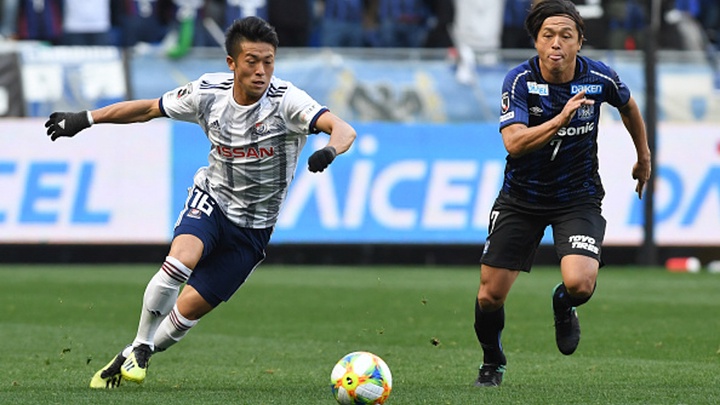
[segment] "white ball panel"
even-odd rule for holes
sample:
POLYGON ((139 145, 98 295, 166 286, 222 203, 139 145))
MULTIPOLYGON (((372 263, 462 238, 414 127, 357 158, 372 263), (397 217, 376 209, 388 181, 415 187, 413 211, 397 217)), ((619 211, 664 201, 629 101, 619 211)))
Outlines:
POLYGON ((357 395, 367 399, 374 400, 378 399, 383 393, 383 388, 379 386, 372 384, 368 383, 360 386, 356 388, 356 393, 357 395))
POLYGON ((356 357, 352 364, 353 371, 359 375, 365 374, 367 370, 371 369, 373 365, 373 357, 366 353, 363 353, 356 357))
POLYGON ((342 378, 345 373, 346 369, 340 364, 336 364, 333 369, 331 373, 331 379, 332 381, 336 381, 341 378, 342 378))
POLYGON ((337 399, 340 404, 352 404, 353 402, 352 398, 349 395, 346 389, 342 387, 340 387, 338 391, 337 399))

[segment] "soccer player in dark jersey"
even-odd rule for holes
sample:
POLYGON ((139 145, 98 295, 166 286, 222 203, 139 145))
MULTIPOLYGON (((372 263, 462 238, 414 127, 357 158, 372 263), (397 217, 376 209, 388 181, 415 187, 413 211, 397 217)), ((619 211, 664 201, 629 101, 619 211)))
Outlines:
POLYGON ((309 156, 307 168, 312 172, 322 172, 336 157, 349 149, 357 134, 353 128, 296 86, 273 75, 278 36, 273 27, 256 16, 234 21, 226 33, 226 61, 230 72, 206 73, 196 80, 168 92, 158 99, 122 101, 96 110, 73 113, 55 111, 46 123, 47 133, 53 141, 60 137, 71 137, 93 124, 142 122, 161 117, 196 123, 202 128, 211 144, 207 166, 196 171, 185 207, 179 215, 168 255, 158 271, 149 282, 144 293, 136 338, 91 378, 90 388, 116 388, 123 379, 139 383, 145 380, 151 354, 167 349, 182 339, 201 318, 233 295, 265 258, 265 250, 297 167, 299 155, 309 135, 322 131, 330 135, 327 145, 309 156))
POLYGON ((632 138, 637 156, 630 175, 637 180, 635 191, 640 199, 651 172, 649 148, 643 119, 638 106, 614 70, 603 63, 578 55, 584 40, 584 23, 573 3, 567 0, 546 0, 535 3, 525 21, 525 27, 535 42, 536 56, 514 68, 506 76, 502 87, 500 130, 507 153, 504 182, 490 214, 488 235, 481 260, 481 279, 476 301, 474 327, 484 355, 475 386, 500 386, 508 362, 500 340, 505 322, 504 303, 513 284, 520 272, 529 272, 538 246, 548 225, 552 227, 554 244, 560 263, 562 282, 553 289, 552 298, 557 346, 561 353, 569 356, 576 350, 581 335, 576 308, 589 300, 595 290, 606 223, 601 213, 601 201, 605 195, 598 171, 597 141, 600 107, 605 101, 619 110, 624 125, 632 138))

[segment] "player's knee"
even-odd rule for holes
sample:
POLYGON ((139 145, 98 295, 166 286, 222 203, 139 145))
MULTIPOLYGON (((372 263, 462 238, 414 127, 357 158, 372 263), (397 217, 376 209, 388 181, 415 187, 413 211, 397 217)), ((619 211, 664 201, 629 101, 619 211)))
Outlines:
POLYGON ((194 321, 198 320, 205 315, 213 310, 216 306, 209 302, 191 285, 187 285, 183 290, 177 301, 177 305, 178 313, 189 320, 194 321))
POLYGON ((194 235, 188 234, 183 234, 175 237, 172 243, 168 256, 175 258, 190 270, 194 269, 202 256, 204 245, 201 239, 194 235))
POLYGON ((586 279, 579 280, 573 283, 565 283, 566 288, 568 292, 571 296, 581 298, 585 298, 589 297, 593 294, 595 287, 595 280, 588 278, 586 279))
POLYGON ((477 299, 480 307, 483 311, 487 312, 491 312, 496 310, 500 308, 504 305, 505 297, 497 294, 491 294, 483 292, 478 294, 477 299))

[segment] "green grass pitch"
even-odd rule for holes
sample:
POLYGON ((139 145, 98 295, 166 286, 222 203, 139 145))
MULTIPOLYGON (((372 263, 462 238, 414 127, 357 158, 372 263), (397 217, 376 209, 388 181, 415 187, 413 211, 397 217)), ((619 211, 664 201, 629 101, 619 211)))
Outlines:
POLYGON ((580 346, 574 356, 562 356, 555 347, 550 299, 551 291, 560 278, 557 267, 536 267, 531 274, 521 275, 508 297, 504 342, 509 368, 502 387, 478 389, 472 386, 482 356, 473 331, 473 303, 479 280, 478 267, 328 267, 261 266, 233 298, 203 319, 181 343, 153 357, 145 384, 126 383, 114 391, 98 391, 87 388, 92 374, 134 338, 144 287, 157 268, 151 265, 83 266, 0 266, 0 404, 335 404, 329 388, 329 373, 338 358, 351 351, 366 350, 380 355, 390 366, 395 380, 388 404, 720 404, 720 274, 673 274, 659 268, 603 267, 595 297, 578 311, 583 331, 580 346))

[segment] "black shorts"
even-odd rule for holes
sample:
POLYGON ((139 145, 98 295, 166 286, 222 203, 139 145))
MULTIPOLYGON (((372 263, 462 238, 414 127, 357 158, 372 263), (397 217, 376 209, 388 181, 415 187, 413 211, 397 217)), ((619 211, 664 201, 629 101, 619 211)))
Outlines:
POLYGON ((515 202, 510 198, 501 194, 494 203, 489 220, 488 233, 480 263, 495 267, 530 272, 537 249, 548 225, 552 227, 554 245, 559 258, 573 254, 588 256, 596 259, 602 267, 601 249, 606 227, 606 221, 602 215, 599 201, 589 201, 563 208, 531 208, 515 202))

